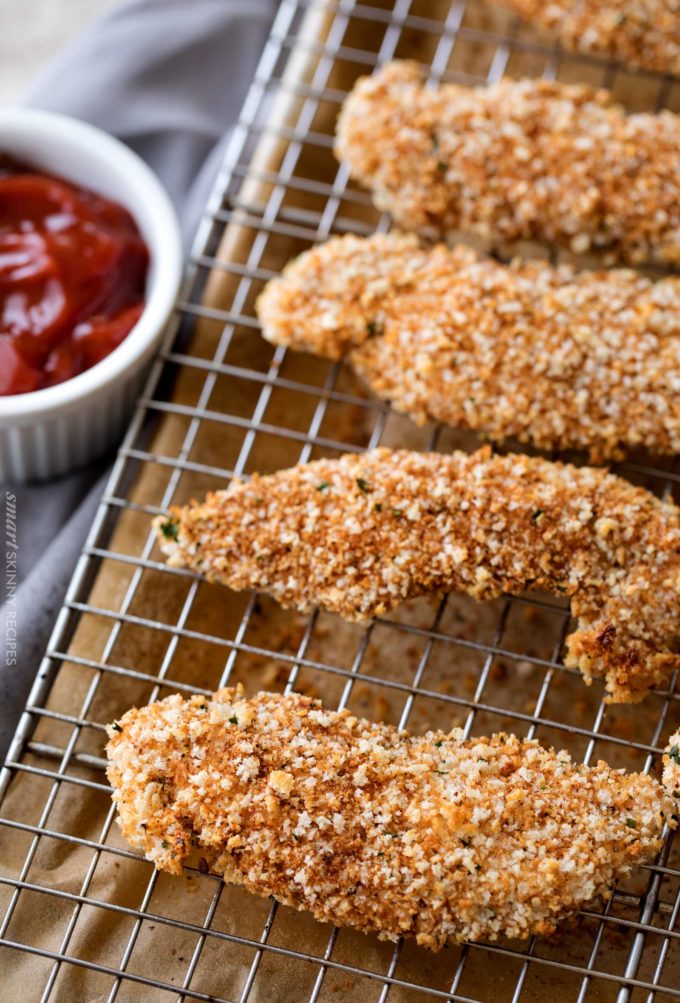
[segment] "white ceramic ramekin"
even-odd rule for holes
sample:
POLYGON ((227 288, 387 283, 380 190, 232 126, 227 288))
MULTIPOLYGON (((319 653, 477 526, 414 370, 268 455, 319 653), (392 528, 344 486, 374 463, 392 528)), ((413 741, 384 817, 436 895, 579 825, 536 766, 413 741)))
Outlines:
POLYGON ((25 394, 0 396, 0 481, 22 482, 49 478, 77 467, 109 448, 122 434, 176 299, 182 268, 182 245, 176 214, 160 182, 140 158, 121 143, 98 129, 65 116, 33 110, 0 110, 0 151, 49 173, 53 173, 123 204, 132 214, 151 252, 145 307, 138 322, 118 348, 91 369, 56 386, 25 394))

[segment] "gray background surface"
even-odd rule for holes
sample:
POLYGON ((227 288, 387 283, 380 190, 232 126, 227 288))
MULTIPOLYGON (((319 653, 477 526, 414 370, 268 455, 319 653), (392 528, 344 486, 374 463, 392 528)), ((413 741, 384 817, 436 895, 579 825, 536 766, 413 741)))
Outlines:
MULTIPOLYGON (((118 3, 90 4, 88 10, 105 7, 102 17, 87 22, 24 89, 16 75, 13 79, 19 93, 12 96, 13 103, 66 113, 97 125, 123 140, 149 163, 163 181, 179 212, 187 246, 191 240, 265 41, 277 0, 122 0, 118 3)), ((16 496, 19 587, 15 603, 0 605, 0 644, 4 643, 16 608, 17 664, 9 657, 0 658, 0 760, 4 756, 49 639, 50 632, 94 514, 112 456, 108 456, 73 474, 43 485, 0 485, 0 518, 4 524, 5 497, 16 496)), ((6 47, 5 24, 17 33, 17 54, 31 46, 26 14, 30 6, 46 10, 51 0, 24 0, 20 3, 0 1, 0 35, 6 47)), ((68 1, 72 8, 71 28, 81 28, 85 3, 68 1)), ((7 569, 0 560, 0 604, 7 594, 7 569)), ((67 4, 51 2, 62 13, 67 4)))
POLYGON ((111 5, 112 0, 0 0, 0 106, 10 104, 50 58, 89 22, 111 5))

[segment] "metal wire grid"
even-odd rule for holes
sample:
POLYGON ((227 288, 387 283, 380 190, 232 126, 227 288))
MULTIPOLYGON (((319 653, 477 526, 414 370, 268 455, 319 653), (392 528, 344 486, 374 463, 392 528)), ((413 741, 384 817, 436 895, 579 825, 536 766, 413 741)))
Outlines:
MULTIPOLYGON (((331 181, 296 177, 296 168, 305 146, 329 147, 330 136, 312 129, 320 102, 340 102, 345 93, 328 86, 337 59, 357 63, 357 72, 394 57, 406 30, 420 31, 436 40, 429 75, 433 83, 453 75, 446 69, 460 39, 494 46, 486 80, 502 76, 514 51, 531 50, 545 59, 545 76, 556 75, 562 54, 510 34, 501 38, 463 24, 469 0, 455 0, 442 21, 414 11, 415 0, 395 0, 392 10, 346 0, 321 4, 310 0, 283 0, 195 243, 174 328, 168 336, 115 465, 0 780, 0 796, 5 794, 14 775, 32 774, 52 782, 37 825, 3 817, 1 824, 32 837, 19 877, 0 878, 13 892, 0 929, 0 945, 40 956, 51 963, 39 999, 54 999, 62 966, 77 966, 110 978, 108 1001, 116 999, 122 987, 138 986, 140 994, 164 991, 161 998, 231 1000, 191 988, 206 943, 239 944, 253 951, 248 973, 237 997, 240 1003, 250 1000, 264 959, 284 958, 313 964, 316 975, 307 999, 312 1003, 323 998, 330 973, 370 981, 380 1003, 392 998, 473 1001, 464 990, 466 970, 477 952, 506 961, 515 981, 502 995, 513 1003, 527 997, 527 979, 538 965, 556 981, 569 974, 572 988, 559 997, 578 1000, 679 998, 680 989, 664 981, 664 966, 679 937, 680 889, 670 898, 660 898, 662 883, 678 882, 680 872, 669 863, 670 839, 657 863, 647 867, 648 885, 641 898, 621 890, 603 911, 584 913, 596 924, 585 962, 577 964, 538 953, 535 938, 525 947, 467 945, 458 953, 443 989, 400 975, 401 943, 395 946, 383 971, 333 957, 339 932, 334 929, 319 956, 269 942, 278 911, 273 903, 257 938, 211 928, 224 888, 217 879, 201 874, 215 885, 202 924, 192 924, 152 911, 151 902, 159 877, 152 871, 138 909, 98 897, 90 889, 102 854, 135 860, 136 854, 106 842, 115 815, 111 807, 96 841, 54 829, 49 820, 60 790, 107 792, 106 783, 73 772, 74 766, 101 770, 102 757, 78 749, 82 733, 104 731, 90 713, 104 677, 149 683, 151 701, 163 690, 207 692, 171 676, 178 645, 186 639, 220 646, 227 655, 220 685, 228 683, 240 654, 272 658, 288 667, 287 692, 295 687, 302 670, 311 669, 344 682, 338 706, 345 706, 359 680, 387 689, 404 701, 399 724, 406 727, 417 698, 432 698, 466 710, 465 731, 469 734, 480 711, 513 717, 531 738, 543 725, 587 739, 584 761, 589 763, 602 736, 607 708, 600 702, 592 727, 566 726, 546 713, 548 695, 556 674, 566 673, 559 656, 568 621, 565 611, 540 600, 506 599, 490 642, 456 636, 441 627, 447 600, 442 600, 429 627, 379 620, 365 631, 349 669, 312 658, 309 651, 318 616, 312 614, 295 652, 276 652, 247 640, 257 598, 251 595, 232 638, 217 636, 190 627, 199 582, 187 572, 167 568, 152 558, 153 539, 148 535, 140 556, 116 552, 107 546, 113 525, 124 511, 149 515, 168 508, 185 473, 224 479, 246 472, 258 435, 276 436, 299 445, 299 460, 307 460, 316 452, 362 448, 324 433, 327 414, 334 402, 370 411, 374 425, 367 446, 379 445, 390 412, 387 406, 337 388, 341 366, 333 365, 319 387, 282 376, 285 349, 276 349, 266 372, 227 361, 234 328, 258 327, 247 307, 253 286, 273 274, 262 263, 268 241, 275 233, 310 243, 340 232, 368 233, 374 227, 340 214, 343 206, 369 207, 368 195, 348 188, 346 168, 340 165, 331 181), (561 632, 550 659, 522 655, 545 672, 531 713, 500 707, 485 696, 495 658, 518 655, 502 645, 510 610, 525 603, 561 616, 561 632), (149 978, 128 969, 144 921, 197 935, 180 989, 158 973, 149 978), (28 891, 56 898, 73 908, 58 950, 12 940, 10 926, 20 897, 28 891), (112 911, 133 921, 126 947, 116 967, 80 957, 73 947, 74 931, 84 908, 112 911), (367 672, 363 659, 377 625, 420 639, 422 648, 413 680, 407 684, 367 672), (431 691, 423 683, 434 645, 453 642, 483 658, 472 698, 431 691), (43 839, 56 839, 92 852, 78 894, 28 880, 31 867, 43 839), (148 571, 187 578, 188 589, 175 623, 167 624, 136 615, 132 607, 143 576, 148 571), (162 632, 168 643, 156 676, 115 664, 116 642, 126 624, 162 632), (279 169, 260 172, 259 180, 271 186, 266 203, 253 205, 239 200, 241 182, 256 175, 249 158, 255 143, 264 135, 277 136, 287 144, 279 169), (214 421, 243 431, 239 453, 229 467, 190 459, 203 422, 214 421), (45 707, 58 669, 64 661, 95 672, 77 716, 45 707), (274 390, 311 394, 316 401, 307 430, 279 428, 264 419, 274 390), (102 562, 114 560, 133 569, 119 609, 113 611, 87 602, 91 583, 102 562), (209 405, 217 379, 231 377, 251 382, 258 390, 251 417, 213 411, 209 405), (224 326, 214 357, 206 359, 186 354, 176 343, 177 328, 199 318, 209 318, 224 326), (160 455, 145 446, 148 418, 164 414, 187 420, 182 445, 176 456, 160 455), (97 659, 72 654, 67 648, 79 621, 87 613, 110 621, 107 643, 97 659), (179 406, 163 395, 161 377, 172 369, 192 370, 202 375, 201 391, 194 406, 179 406), (140 466, 150 462, 168 470, 167 484, 158 506, 132 500, 129 487, 140 466), (229 311, 201 306, 202 276, 219 269, 236 276, 236 289, 229 311), (234 219, 254 233, 246 263, 219 260, 214 253, 225 227, 234 219), (600 963, 602 943, 612 926, 632 934, 624 970, 610 971, 600 963), (266 120, 267 101, 285 88, 300 96, 300 109, 294 128, 266 120), (280 72, 288 53, 303 46, 316 57, 311 82, 285 79, 280 72), (377 52, 343 44, 349 25, 358 21, 383 30, 377 52), (299 36, 305 13, 321 5, 332 16, 324 40, 299 36), (62 747, 32 738, 39 720, 58 720, 71 731, 62 747), (285 196, 298 189, 318 195, 324 202, 319 212, 289 206, 285 196), (657 957, 649 977, 637 977, 644 949, 653 940, 657 957), (614 905, 625 905, 637 919, 616 915, 614 905)), ((644 752, 644 768, 650 769, 664 739, 674 699, 673 683, 652 698, 659 713, 649 741, 628 741, 607 733, 606 740, 644 752)), ((660 493, 680 483, 680 473, 629 464, 624 472, 656 481, 660 493)), ((658 102, 663 103, 671 83, 660 81, 658 102)), ((440 430, 434 430, 428 446, 436 449, 440 430)), ((484 998, 499 999, 490 988, 484 998)))

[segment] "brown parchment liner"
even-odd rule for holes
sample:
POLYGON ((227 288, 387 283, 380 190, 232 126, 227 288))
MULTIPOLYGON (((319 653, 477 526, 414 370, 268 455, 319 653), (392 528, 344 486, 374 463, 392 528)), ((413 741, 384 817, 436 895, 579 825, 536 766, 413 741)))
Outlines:
MULTIPOLYGON (((188 636, 175 640, 162 626, 176 624, 226 642, 234 638, 251 597, 106 557, 84 602, 109 613, 123 610, 143 622, 117 624, 110 616, 87 612, 80 617, 68 652, 71 658, 102 660, 143 677, 98 671, 65 659, 45 706, 93 722, 79 734, 66 775, 105 785, 102 770, 88 767, 82 757, 101 757, 105 737, 100 726, 133 705, 177 690, 177 684, 214 689, 226 665, 248 691, 285 686, 291 663, 231 650, 225 643, 188 636)), ((526 735, 531 721, 507 717, 493 707, 533 715, 547 670, 526 657, 552 658, 559 647, 564 614, 534 605, 476 604, 465 597, 451 597, 437 630, 464 640, 500 645, 508 653, 493 660, 473 727, 477 735, 505 728, 526 735)), ((151 866, 135 857, 106 853, 42 835, 25 881, 78 896, 89 874, 86 898, 202 926, 218 885, 215 878, 191 870, 181 879, 158 875, 150 891, 151 866)), ((138 920, 132 915, 23 890, 5 936, 49 951, 59 951, 70 923, 74 924, 65 954, 117 969, 138 920)), ((420 685, 436 696, 416 698, 408 724, 413 731, 466 723, 468 708, 436 699, 438 693, 474 698, 486 656, 474 649, 438 641, 433 645, 420 685)), ((244 472, 285 467, 300 459, 302 442, 258 431, 251 443, 246 429, 204 420, 184 457, 192 462, 230 469, 250 444, 244 472)), ((593 729, 603 693, 599 684, 587 689, 576 672, 554 673, 540 715, 565 727, 538 726, 536 736, 583 757, 589 738, 564 729, 593 729)), ((131 973, 181 987, 201 936, 148 918, 142 922, 126 967, 131 973)), ((192 991, 239 999, 257 952, 253 948, 208 936, 189 985, 192 991)), ((645 752, 607 741, 607 735, 652 744, 662 700, 654 695, 641 706, 608 709, 594 756, 634 770, 644 766, 645 752)), ((61 784, 45 825, 53 831, 99 842, 111 813, 108 791, 61 784)), ((667 105, 678 106, 677 88, 651 75, 611 74, 602 63, 565 57, 559 65, 559 79, 611 84, 630 108, 653 108, 662 87, 667 105)), ((361 672, 410 685, 428 641, 379 624, 371 631, 361 672)), ((255 1003, 307 1000, 319 973, 318 965, 264 952, 248 998, 255 1003)), ((469 954, 456 992, 475 1000, 510 1000, 523 961, 475 947, 469 954)), ((219 246, 218 260, 247 265, 259 232, 247 222, 279 195, 275 185, 249 177, 240 188, 237 210, 219 246)), ((293 657, 310 621, 262 598, 256 602, 243 640, 293 657)), ((284 73, 288 84, 313 83, 321 62, 318 48, 338 27, 333 4, 308 11, 284 73)), ((271 906, 234 887, 222 889, 210 929, 259 940, 271 906)), ((2 1000, 40 1000, 54 961, 0 949, 2 1000)), ((363 631, 322 614, 317 621, 304 657, 351 670, 363 631)), ((463 949, 452 946, 436 956, 407 943, 393 976, 444 991, 449 988, 463 949)), ((331 931, 304 915, 279 907, 267 943, 322 957, 331 931)), ((330 402, 318 435, 356 446, 366 446, 382 409, 330 402)), ((214 268, 204 288, 203 306, 251 315, 262 282, 242 283, 239 274, 214 268)), ((49 1000, 85 1003, 110 999, 115 977, 62 963, 49 1000)), ((584 915, 551 939, 535 943, 534 954, 578 966, 587 964, 598 922, 584 915)), ((38 825, 53 782, 32 773, 17 773, 3 807, 3 816, 38 825)), ((262 384, 227 375, 217 376, 206 404, 211 411, 251 419, 262 393, 262 384)), ((107 549, 115 554, 161 560, 158 550, 148 548, 149 514, 127 508, 118 510, 107 549)), ((526 972, 522 1001, 576 1000, 582 975, 533 963, 526 972)), ((388 970, 393 946, 344 929, 339 935, 331 959, 381 974, 388 970)), ((319 398, 293 390, 273 389, 261 421, 306 433, 319 398)), ((361 715, 398 722, 409 694, 359 680, 353 687, 348 706, 361 715)), ((254 328, 234 325, 222 361, 264 374, 274 354, 254 328)), ((173 472, 171 468, 151 461, 135 464, 126 496, 137 505, 159 506, 173 472)), ((378 1000, 381 982, 329 969, 323 981, 318 1000, 378 1000)), ((485 78, 496 47, 469 39, 457 41, 447 68, 470 78, 485 78)), ((180 455, 191 418, 165 413, 156 423, 148 450, 161 458, 180 455)), ((624 926, 606 925, 594 969, 622 974, 633 934, 624 926)), ((528 26, 518 26, 504 10, 471 1, 463 24, 504 33, 510 24, 521 38, 538 39, 528 26)), ((334 706, 345 689, 347 677, 302 667, 296 686, 334 706)), ((279 375, 315 388, 322 387, 330 369, 326 362, 287 352, 279 375)), ((171 401, 194 407, 205 390, 206 370, 174 365, 171 401)), ((390 413, 381 443, 427 449, 433 432, 390 413)), ((337 169, 329 150, 304 144, 293 176, 332 181, 337 169)), ((291 150, 288 141, 264 134, 251 158, 253 173, 278 172, 291 150)), ((28 832, 2 828, 2 871, 18 877, 33 837, 28 832)), ((204 318, 195 323, 187 353, 210 361, 224 333, 224 322, 204 318)), ((288 235, 269 235, 258 266, 277 270, 308 242, 288 235)), ((354 18, 341 42, 374 53, 384 39, 385 25, 354 18)), ((276 93, 269 121, 294 128, 306 104, 291 86, 276 93)), ((430 63, 438 38, 407 28, 395 53, 430 63)), ((172 500, 181 502, 223 483, 208 472, 185 472, 179 477, 172 500)), ((42 717, 33 740, 62 750, 73 736, 72 726, 42 717)), ((514 76, 542 74, 546 49, 512 53, 505 71, 514 76)), ((124 980, 115 998, 122 1001, 177 999, 176 993, 124 980)), ((430 628, 438 602, 413 602, 390 619, 430 628)), ((323 210, 321 196, 290 188, 282 201, 288 211, 323 210)), ((346 91, 363 67, 337 59, 325 84, 346 91)), ((335 219, 379 220, 367 198, 357 203, 341 199, 335 219)), ((332 136, 338 104, 322 101, 313 118, 312 130, 332 136)), ((664 970, 661 986, 680 986, 680 942, 673 941, 664 970)), ((662 940, 649 938, 637 978, 652 979, 662 940)), ((615 1000, 619 985, 594 976, 587 1000, 615 1000)), ((474 448, 476 438, 449 430, 441 434, 436 448, 474 448)), ((440 0, 422 1, 411 12, 444 21, 449 4, 440 0)), ((611 912, 634 922, 640 918, 634 897, 614 902, 611 912)), ((389 1003, 415 1003, 433 996, 392 986, 389 1003)), ((356 379, 343 369, 335 387, 366 398, 356 379)), ((642 870, 624 886, 633 895, 645 891, 649 875, 642 870)), ((55 758, 27 752, 24 763, 54 770, 55 758)), ((672 903, 678 881, 669 874, 662 883, 661 900, 672 903)), ((113 848, 125 847, 114 822, 102 840, 113 848)), ((680 723, 677 706, 664 724, 664 736, 680 723)), ((0 885, 3 912, 13 889, 0 885)), ((669 912, 661 910, 652 922, 667 925, 669 912)), ((545 256, 546 248, 523 248, 545 256)))

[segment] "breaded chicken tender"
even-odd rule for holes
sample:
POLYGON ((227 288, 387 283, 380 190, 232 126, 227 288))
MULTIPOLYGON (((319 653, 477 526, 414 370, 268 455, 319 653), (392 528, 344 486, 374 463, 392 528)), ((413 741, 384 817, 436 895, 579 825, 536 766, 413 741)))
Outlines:
MULTIPOLYGON (((673 826, 675 805, 656 779, 612 769, 602 762, 590 767, 573 763, 569 755, 508 734, 464 739, 460 730, 413 736, 389 726, 356 719, 348 711, 332 712, 306 697, 262 692, 250 700, 231 688, 207 697, 175 697, 129 712, 109 729, 108 773, 124 836, 160 869, 178 875, 189 853, 197 847, 210 868, 231 882, 327 921, 379 934, 382 940, 408 936, 434 951, 449 942, 551 933, 559 921, 594 899, 608 897, 615 880, 658 853, 665 819, 673 826)), ((677 783, 677 765, 666 771, 671 784, 677 783)))
POLYGON ((567 639, 566 665, 579 667, 587 680, 602 675, 613 701, 636 702, 680 665, 680 509, 604 470, 563 464, 521 455, 493 456, 487 446, 473 455, 457 452, 450 455, 381 449, 303 464, 210 494, 203 503, 175 509, 154 521, 159 540, 172 565, 183 566, 234 589, 258 589, 270 594, 283 606, 305 611, 317 606, 357 622, 386 613, 408 598, 440 591, 465 592, 480 600, 531 589, 568 597, 578 627, 567 639))
POLYGON ((680 117, 670 112, 626 114, 607 91, 540 80, 502 81, 487 88, 444 84, 437 91, 423 86, 417 64, 397 61, 358 81, 345 102, 337 124, 336 154, 348 162, 353 177, 371 190, 377 207, 390 212, 400 226, 431 237, 465 231, 495 246, 522 239, 547 241, 579 253, 605 251, 609 261, 680 263, 680 117))
POLYGON ((680 280, 672 278, 654 282, 629 269, 578 273, 539 262, 504 265, 462 246, 421 248, 415 236, 377 234, 368 238, 348 236, 333 239, 301 255, 267 285, 257 304, 263 335, 270 341, 335 359, 346 358, 374 392, 421 423, 429 419, 478 431, 498 442, 510 436, 544 449, 587 449, 593 461, 620 456, 624 449, 642 446, 654 453, 680 453, 680 280))
POLYGON ((676 0, 546 0, 501 0, 502 3, 539 27, 554 33, 565 48, 574 51, 601 55, 630 66, 670 74, 680 74, 680 2, 676 0))

